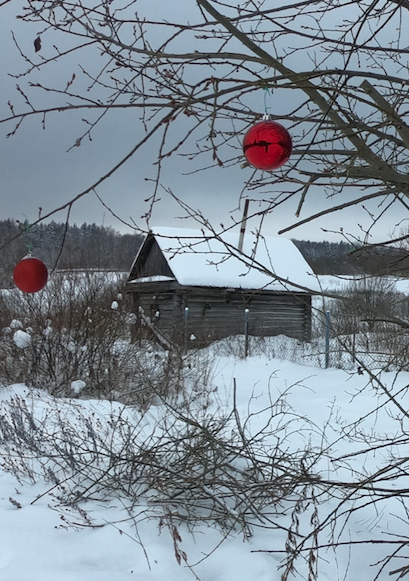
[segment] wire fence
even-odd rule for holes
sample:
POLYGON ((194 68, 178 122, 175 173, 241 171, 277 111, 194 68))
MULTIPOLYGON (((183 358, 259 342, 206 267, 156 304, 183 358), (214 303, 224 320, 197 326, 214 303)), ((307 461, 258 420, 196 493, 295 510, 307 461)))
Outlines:
POLYGON ((325 337, 315 338, 309 342, 301 342, 296 339, 282 335, 270 337, 256 337, 240 335, 220 340, 214 347, 218 355, 232 355, 245 358, 264 356, 270 359, 276 359, 288 361, 304 366, 322 368, 335 368, 353 372, 359 371, 363 368, 391 370, 396 369, 409 369, 409 354, 407 349, 396 352, 389 350, 368 350, 357 346, 358 338, 354 337, 331 338, 328 345, 325 337))
POLYGON ((248 326, 244 325, 244 334, 227 338, 217 343, 217 352, 224 355, 233 355, 244 358, 262 356, 289 361, 303 366, 318 367, 323 369, 332 367, 349 371, 359 371, 363 368, 391 370, 396 369, 409 369, 409 333, 404 332, 384 325, 371 332, 367 331, 341 335, 337 335, 334 331, 329 312, 324 312, 314 322, 311 342, 306 342, 283 335, 267 337, 260 337, 250 336, 247 332, 248 326))

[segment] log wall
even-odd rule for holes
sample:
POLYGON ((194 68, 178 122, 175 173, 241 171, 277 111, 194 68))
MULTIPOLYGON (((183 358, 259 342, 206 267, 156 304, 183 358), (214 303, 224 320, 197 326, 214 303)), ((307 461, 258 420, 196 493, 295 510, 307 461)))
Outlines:
POLYGON ((156 327, 174 341, 180 343, 184 341, 195 346, 204 345, 227 336, 244 333, 245 309, 249 309, 249 334, 256 336, 272 336, 282 334, 304 341, 309 341, 311 337, 311 296, 304 293, 242 290, 238 289, 222 289, 211 287, 184 287, 175 282, 160 282, 158 283, 140 283, 128 285, 128 292, 134 292, 134 307, 137 314, 140 308, 156 327), (190 310, 185 324, 185 306, 190 310), (196 339, 192 341, 188 340, 193 334, 196 339))

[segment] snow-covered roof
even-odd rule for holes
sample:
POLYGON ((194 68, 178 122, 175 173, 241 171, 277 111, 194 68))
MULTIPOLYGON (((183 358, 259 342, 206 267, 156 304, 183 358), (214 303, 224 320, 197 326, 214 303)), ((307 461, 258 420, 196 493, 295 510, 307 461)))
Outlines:
MULTIPOLYGON (((154 227, 152 232, 170 268, 179 284, 189 286, 207 286, 225 288, 284 290, 301 291, 305 289, 317 290, 317 284, 311 268, 293 242, 286 238, 257 235, 245 233, 242 254, 237 249, 240 234, 228 232, 216 236, 210 232, 202 230, 173 228, 169 227, 154 227)), ((146 281, 145 279, 133 280, 132 282, 146 281)))

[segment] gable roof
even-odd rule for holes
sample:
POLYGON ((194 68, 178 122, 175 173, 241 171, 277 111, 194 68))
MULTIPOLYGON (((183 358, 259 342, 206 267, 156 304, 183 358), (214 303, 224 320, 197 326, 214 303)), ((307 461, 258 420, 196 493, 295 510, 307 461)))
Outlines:
POLYGON ((218 235, 202 230, 155 227, 147 236, 141 246, 133 264, 128 281, 133 283, 157 280, 175 280, 180 284, 186 286, 199 286, 229 288, 303 291, 303 289, 315 289, 316 285, 312 270, 296 246, 291 240, 279 237, 259 236, 249 233, 245 235, 242 253, 237 250, 237 246, 239 237, 238 233, 223 233, 218 235), (140 272, 141 262, 149 260, 149 248, 152 248, 152 237, 155 240, 166 262, 167 272, 149 272, 149 277, 141 277, 136 273, 140 272))

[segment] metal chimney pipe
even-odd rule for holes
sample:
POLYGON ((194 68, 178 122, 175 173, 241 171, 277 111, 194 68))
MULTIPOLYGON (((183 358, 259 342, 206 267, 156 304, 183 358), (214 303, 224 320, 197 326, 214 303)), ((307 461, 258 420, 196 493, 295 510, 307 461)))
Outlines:
POLYGON ((239 252, 242 252, 243 247, 244 237, 248 212, 249 204, 249 200, 248 197, 245 201, 242 220, 241 223, 239 240, 238 247, 239 252))

